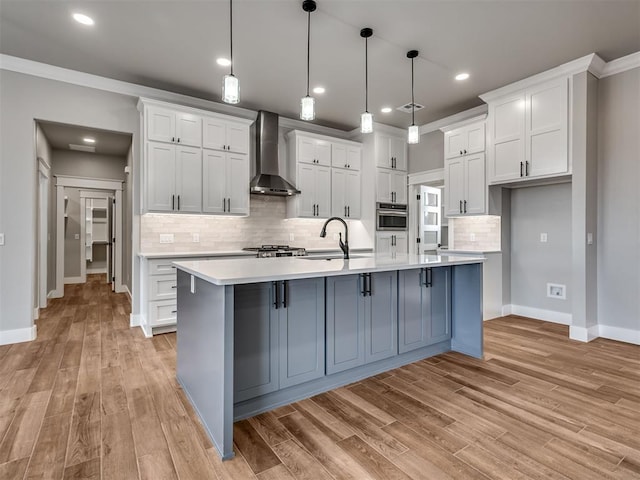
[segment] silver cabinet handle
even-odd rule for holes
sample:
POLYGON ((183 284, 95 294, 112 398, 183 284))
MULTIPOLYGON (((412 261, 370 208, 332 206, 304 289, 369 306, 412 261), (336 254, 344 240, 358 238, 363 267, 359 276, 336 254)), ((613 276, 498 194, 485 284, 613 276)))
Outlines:
POLYGON ((525 164, 525 176, 529 176, 529 161, 526 161, 525 164))
POLYGON ((347 206, 347 217, 350 217, 350 206, 347 206))
POLYGON ((231 199, 229 198, 227 198, 227 210, 230 214, 230 203, 231 199))
POLYGON ((520 162, 520 177, 523 177, 523 162, 520 162))
POLYGON ((464 200, 464 213, 467 213, 467 200, 464 200))
POLYGON ((347 214, 347 208, 348 207, 344 206, 344 215, 346 218, 347 214))
POLYGON ((179 212, 180 208, 180 195, 178 195, 177 198, 177 209, 179 212))
POLYGON ((175 196, 173 193, 172 198, 172 210, 175 210, 175 196))
POLYGON ((459 203, 459 213, 461 214, 463 213, 462 206, 462 200, 460 200, 459 203))

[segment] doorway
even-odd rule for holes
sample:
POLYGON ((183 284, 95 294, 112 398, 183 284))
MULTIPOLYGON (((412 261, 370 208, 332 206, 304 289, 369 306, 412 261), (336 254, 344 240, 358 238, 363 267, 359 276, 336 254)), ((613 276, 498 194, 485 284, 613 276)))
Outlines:
POLYGON ((448 245, 449 233, 448 219, 445 215, 444 194, 444 169, 436 169, 408 175, 409 191, 409 198, 416 199, 409 204, 410 209, 409 236, 414 240, 410 242, 409 252, 415 254, 437 254, 442 249, 446 249, 448 245))

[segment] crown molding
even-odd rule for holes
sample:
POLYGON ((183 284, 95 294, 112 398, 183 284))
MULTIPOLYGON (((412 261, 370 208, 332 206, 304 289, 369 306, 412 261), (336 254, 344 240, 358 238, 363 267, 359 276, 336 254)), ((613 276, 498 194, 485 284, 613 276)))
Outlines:
POLYGON ((611 61, 606 63, 599 78, 603 78, 627 71, 633 69, 640 67, 640 51, 611 61))

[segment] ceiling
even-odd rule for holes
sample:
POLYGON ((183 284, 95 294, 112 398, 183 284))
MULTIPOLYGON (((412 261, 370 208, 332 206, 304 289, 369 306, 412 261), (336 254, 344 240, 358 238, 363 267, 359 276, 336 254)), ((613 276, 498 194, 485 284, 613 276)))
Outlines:
POLYGON ((117 156, 126 156, 132 142, 132 138, 131 134, 127 134, 78 126, 44 121, 38 121, 39 124, 52 149, 70 150, 69 144, 80 145, 91 145, 95 146, 95 153, 99 154, 117 156), (95 144, 88 144, 82 140, 87 137, 95 139, 95 144))
MULTIPOLYGON (((355 128, 364 109, 364 41, 358 33, 366 25, 375 31, 369 42, 369 107, 378 122, 404 127, 410 123, 410 116, 394 109, 411 101, 410 64, 405 52, 416 48, 420 53, 415 64, 415 101, 427 107, 416 113, 416 124, 424 124, 481 104, 478 95, 594 52, 609 61, 640 50, 640 0, 516 1, 318 0, 318 10, 311 15, 311 87, 323 85, 327 93, 316 96, 317 123, 345 129, 355 128), (466 82, 456 82, 452 77, 463 70, 472 74, 466 82), (382 106, 395 107, 391 114, 379 113, 382 106)), ((49 64, 216 101, 220 99, 222 77, 229 69, 216 65, 216 57, 228 56, 229 40, 228 0, 128 1, 0 0, 0 52, 49 64), (71 13, 80 11, 94 18, 96 24, 89 28, 71 20, 71 13)), ((294 119, 298 116, 300 98, 306 93, 306 14, 301 7, 301 0, 235 0, 234 5, 234 71, 241 84, 241 108, 266 109, 294 119)))

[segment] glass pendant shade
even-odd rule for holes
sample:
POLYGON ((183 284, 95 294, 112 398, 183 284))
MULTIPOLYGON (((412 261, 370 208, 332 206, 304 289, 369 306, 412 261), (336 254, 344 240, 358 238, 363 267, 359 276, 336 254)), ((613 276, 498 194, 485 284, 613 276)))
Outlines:
POLYGON ((419 143, 419 127, 416 125, 410 125, 408 129, 407 143, 410 144, 415 144, 419 143))
POLYGON ((236 104, 240 102, 239 82, 237 78, 233 74, 229 74, 224 76, 222 93, 222 100, 226 103, 232 104, 236 104))
POLYGON ((373 130, 373 116, 370 112, 365 112, 361 114, 361 133, 371 133, 373 130))
POLYGON ((301 108, 300 119, 308 121, 315 119, 315 99, 308 95, 301 98, 301 108))

